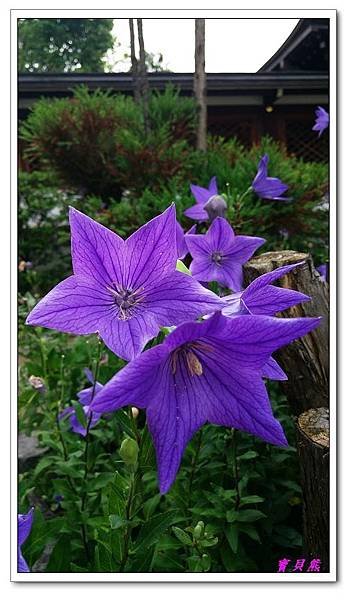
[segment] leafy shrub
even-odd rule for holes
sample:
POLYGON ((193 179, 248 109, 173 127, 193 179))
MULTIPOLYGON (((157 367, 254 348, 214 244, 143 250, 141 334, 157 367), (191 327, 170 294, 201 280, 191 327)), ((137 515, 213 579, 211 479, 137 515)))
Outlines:
POLYGON ((112 96, 109 92, 98 91, 91 93, 83 86, 76 89, 72 99, 42 99, 35 104, 28 118, 21 126, 21 136, 26 144, 25 154, 29 161, 40 161, 54 169, 64 182, 90 193, 117 200, 125 189, 139 190, 147 186, 155 187, 163 178, 168 179, 184 168, 187 162, 189 145, 184 136, 191 135, 194 128, 194 101, 180 98, 174 88, 168 88, 163 95, 154 93, 150 99, 151 115, 151 131, 146 137, 142 111, 132 98, 121 95, 112 96))

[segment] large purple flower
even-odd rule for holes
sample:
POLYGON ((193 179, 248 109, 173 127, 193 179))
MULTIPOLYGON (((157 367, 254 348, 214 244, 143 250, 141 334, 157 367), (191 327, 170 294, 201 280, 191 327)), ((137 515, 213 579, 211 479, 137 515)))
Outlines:
POLYGON ((218 195, 218 190, 216 177, 213 177, 209 183, 208 188, 204 188, 193 184, 190 187, 192 193, 197 203, 184 211, 185 215, 194 220, 201 221, 207 221, 209 218, 208 213, 204 210, 204 206, 213 195, 218 195))
MULTIPOLYGON (((104 386, 100 383, 95 381, 95 389, 94 386, 94 378, 92 373, 89 369, 85 369, 85 373, 87 378, 92 385, 92 386, 82 390, 77 395, 79 401, 82 406, 86 419, 87 424, 90 418, 89 429, 93 428, 98 422, 100 420, 101 414, 90 410, 90 405, 93 398, 93 390, 94 392, 94 398, 104 386)), ((87 435, 87 428, 82 425, 78 419, 76 413, 75 408, 71 406, 66 408, 60 413, 59 418, 60 420, 69 416, 69 423, 72 431, 79 434, 83 437, 87 435)))
POLYGON ((185 447, 196 431, 206 422, 236 428, 255 435, 267 442, 283 446, 287 443, 280 423, 274 418, 261 371, 273 351, 312 330, 319 322, 318 318, 281 319, 261 316, 241 316, 230 319, 217 312, 211 318, 199 323, 185 323, 169 334, 162 344, 146 351, 120 371, 106 384, 92 403, 92 409, 99 412, 109 412, 128 405, 147 409, 147 420, 156 450, 160 489, 161 493, 167 492, 175 479, 185 447))
POLYGON ((224 218, 217 217, 213 222, 205 235, 187 235, 186 240, 187 246, 193 258, 190 268, 193 276, 201 282, 206 282, 215 281, 226 287, 230 288, 235 291, 241 290, 243 277, 242 270, 242 266, 265 241, 263 238, 244 236, 236 236, 231 226, 224 218))
POLYGON ((313 131, 317 131, 319 132, 319 136, 317 137, 320 137, 322 133, 329 125, 329 115, 327 111, 323 108, 320 106, 318 106, 315 112, 316 116, 316 120, 314 125, 312 129, 313 131))
POLYGON ((175 205, 172 205, 162 214, 148 222, 125 241, 116 234, 78 211, 70 207, 70 216, 73 275, 61 282, 38 303, 28 317, 27 324, 48 327, 69 333, 83 335, 97 332, 110 349, 125 360, 130 360, 139 354, 147 342, 158 334, 160 326, 172 326, 220 308, 223 303, 216 295, 205 289, 191 277, 175 270, 177 257, 175 205))
POLYGON ((252 183, 252 190, 262 199, 266 199, 286 201, 291 199, 282 196, 288 189, 287 185, 283 183, 280 179, 267 176, 269 157, 266 153, 259 162, 257 173, 252 183))
POLYGON ((18 514, 18 541, 17 545, 18 549, 18 556, 17 569, 19 573, 31 572, 22 554, 21 547, 29 536, 32 526, 33 520, 34 508, 32 508, 25 514, 18 514))
MULTIPOLYGON (((273 286, 270 284, 304 263, 301 262, 278 268, 273 271, 260 276, 250 283, 250 285, 243 291, 222 298, 228 302, 228 306, 222 310, 223 314, 229 317, 234 317, 241 314, 247 315, 263 315, 274 316, 275 314, 299 303, 308 301, 312 298, 304 294, 295 290, 273 286)), ((271 357, 264 366, 262 372, 265 377, 278 380, 287 380, 287 376, 275 360, 271 357)))

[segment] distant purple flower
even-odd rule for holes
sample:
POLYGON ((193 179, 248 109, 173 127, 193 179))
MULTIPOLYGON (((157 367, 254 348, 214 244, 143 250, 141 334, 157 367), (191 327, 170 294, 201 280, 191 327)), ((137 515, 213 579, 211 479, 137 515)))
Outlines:
MULTIPOLYGON (((302 264, 302 262, 278 268, 273 271, 260 276, 250 283, 250 285, 243 291, 222 298, 228 302, 228 306, 221 311, 225 316, 232 317, 242 314, 255 315, 263 315, 274 316, 275 314, 299 303, 309 301, 310 297, 298 291, 286 288, 277 287, 270 284, 302 264)), ((287 376, 275 360, 272 357, 264 366, 262 373, 267 378, 279 380, 287 380, 287 376)))
POLYGON ((186 243, 185 235, 191 235, 195 234, 197 225, 194 225, 185 233, 182 227, 178 221, 177 223, 176 233, 176 237, 177 249, 178 259, 183 260, 189 252, 186 243))
POLYGON ((98 333, 108 347, 121 358, 129 361, 139 354, 147 342, 158 334, 160 326, 172 326, 220 308, 223 303, 216 295, 204 288, 190 276, 176 271, 177 251, 175 206, 173 205, 162 214, 148 222, 125 241, 115 233, 76 210, 70 207, 72 260, 74 274, 60 283, 39 302, 27 318, 26 324, 52 328, 65 332, 80 335, 98 333))
POLYGON ((29 536, 32 527, 33 519, 34 508, 32 508, 25 514, 18 514, 18 545, 18 556, 17 569, 19 573, 31 572, 22 554, 21 547, 29 536))
POLYGON ((204 188, 193 184, 190 187, 192 193, 196 201, 195 205, 185 210, 184 213, 186 216, 194 220, 201 221, 207 221, 209 218, 208 213, 204 210, 204 206, 213 195, 218 195, 218 190, 216 177, 214 177, 210 180, 208 188, 204 188))
POLYGON ((325 282, 327 281, 327 274, 328 270, 327 268, 327 264, 323 264, 318 267, 317 266, 317 271, 318 271, 321 277, 321 280, 325 282))
POLYGON ((287 185, 283 183, 280 179, 272 177, 268 177, 267 173, 269 157, 266 153, 261 159, 258 165, 258 171, 252 183, 252 189, 261 199, 265 199, 285 201, 289 200, 290 198, 281 197, 288 189, 287 185))
MULTIPOLYGON (((95 412, 90 410, 90 404, 93 398, 93 389, 94 391, 94 398, 104 386, 98 382, 95 383, 95 391, 94 388, 94 379, 93 375, 89 369, 85 369, 85 373, 92 386, 88 388, 81 390, 77 395, 81 404, 86 418, 87 424, 92 413, 89 429, 93 428, 97 424, 101 417, 100 413, 95 412)), ((66 408, 60 413, 59 418, 60 420, 70 415, 69 421, 72 431, 79 434, 83 437, 87 435, 87 428, 80 423, 77 417, 75 409, 71 406, 66 408)))
POLYGON ((288 445, 280 423, 274 418, 265 385, 262 379, 262 368, 272 353, 280 347, 307 333, 319 324, 319 318, 281 319, 263 316, 241 316, 230 319, 217 312, 211 318, 199 323, 185 323, 170 333, 162 344, 146 351, 120 371, 107 383, 92 403, 92 409, 101 412, 110 412, 127 405, 147 410, 147 421, 156 449, 160 492, 166 494, 175 479, 185 447, 196 431, 207 422, 212 424, 235 428, 255 435, 267 442, 281 446, 288 445))
POLYGON ((242 270, 242 266, 265 241, 263 238, 244 236, 236 236, 230 224, 223 218, 217 217, 213 222, 205 235, 187 235, 186 240, 187 246, 193 258, 190 268, 193 276, 201 282, 206 282, 215 281, 235 291, 241 290, 243 277, 242 270))
POLYGON ((320 137, 322 133, 329 125, 329 115, 327 111, 323 108, 320 106, 318 106, 315 112, 316 116, 316 119, 315 124, 311 130, 316 131, 320 132, 318 137, 320 137))

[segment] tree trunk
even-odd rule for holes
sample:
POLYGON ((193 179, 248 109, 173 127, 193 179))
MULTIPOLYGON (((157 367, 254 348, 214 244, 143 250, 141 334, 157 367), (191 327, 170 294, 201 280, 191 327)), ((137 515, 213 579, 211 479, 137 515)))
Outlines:
POLYGON ((329 572, 329 412, 327 408, 321 408, 311 409, 299 416, 296 423, 297 439, 297 446, 300 465, 301 482, 303 493, 303 520, 304 542, 304 556, 311 560, 316 559, 321 561, 320 568, 321 572, 329 572))
POLYGON ((206 150, 207 142, 207 118, 206 95, 206 84, 205 61, 205 19, 195 19, 195 67, 194 88, 198 109, 197 149, 204 151, 206 150))
POLYGON ((323 316, 322 321, 316 329, 305 336, 278 351, 274 356, 288 376, 288 381, 283 383, 283 390, 288 400, 293 414, 298 415, 311 408, 329 407, 328 373, 329 369, 329 333, 328 302, 329 298, 328 285, 320 279, 309 254, 299 253, 293 251, 267 252, 250 260, 244 267, 245 284, 248 284, 258 276, 273 270, 278 267, 304 261, 303 265, 295 269, 279 280, 279 284, 283 287, 297 290, 310 296, 312 300, 290 308, 277 316, 286 317, 302 317, 323 316))
POLYGON ((131 65, 131 69, 133 85, 133 90, 135 102, 140 103, 141 101, 141 97, 139 88, 138 67, 138 61, 136 57, 135 49, 135 45, 134 24, 133 19, 129 19, 130 41, 131 65))
POLYGON ((139 84, 143 110, 145 130, 146 134, 148 134, 150 129, 149 114, 149 86, 147 74, 146 63, 146 55, 145 51, 143 34, 142 19, 137 19, 138 36, 139 46, 139 63, 138 68, 139 84))

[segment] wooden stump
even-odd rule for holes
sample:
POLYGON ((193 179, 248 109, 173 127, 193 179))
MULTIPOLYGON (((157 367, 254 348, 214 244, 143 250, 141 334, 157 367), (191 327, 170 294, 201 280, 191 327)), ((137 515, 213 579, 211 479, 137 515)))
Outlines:
POLYGON ((324 407, 312 409, 305 412, 298 417, 296 425, 297 437, 297 446, 300 465, 301 479, 303 494, 303 520, 304 542, 304 555, 309 559, 321 559, 321 572, 329 572, 329 410, 324 407))
POLYGON ((329 334, 328 303, 329 299, 328 284, 322 281, 314 267, 312 259, 309 254, 292 251, 282 251, 265 253, 250 260, 244 267, 244 277, 246 286, 258 276, 280 267, 303 261, 303 265, 295 269, 280 279, 278 283, 282 287, 294 289, 310 296, 312 300, 292 307, 277 315, 283 317, 304 317, 323 316, 321 324, 313 331, 296 341, 281 349, 276 353, 275 357, 288 376, 288 381, 283 383, 283 390, 289 402, 293 414, 298 415, 310 408, 316 408, 329 405, 328 379, 329 361, 329 334))

